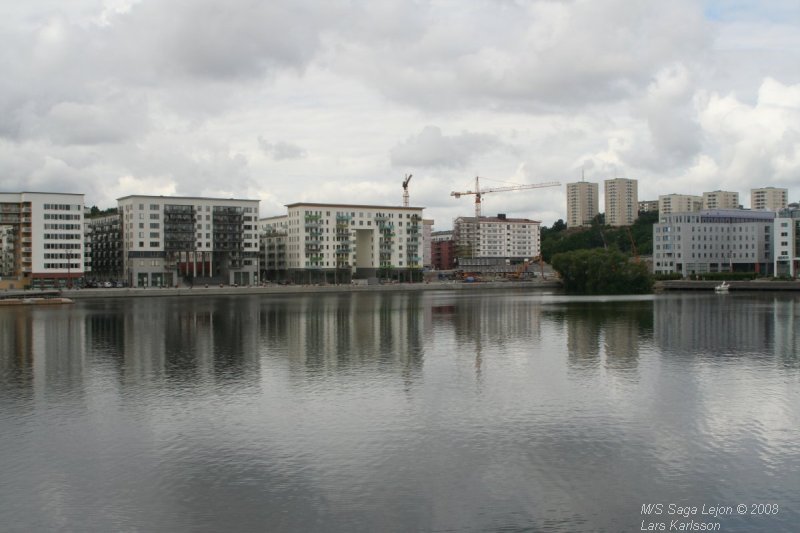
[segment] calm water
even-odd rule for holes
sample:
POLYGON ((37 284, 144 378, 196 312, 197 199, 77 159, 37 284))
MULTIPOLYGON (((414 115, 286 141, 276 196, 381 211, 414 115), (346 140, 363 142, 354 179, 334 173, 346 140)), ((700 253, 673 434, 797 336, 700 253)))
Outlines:
POLYGON ((364 294, 303 297, 176 298, 82 301, 68 308, 0 309, 0 530, 14 531, 639 531, 643 520, 670 523, 667 506, 778 504, 777 516, 720 516, 721 531, 797 531, 800 520, 800 298, 782 295, 672 295, 636 298, 580 298, 511 291, 490 293, 364 294), (642 504, 663 503, 664 515, 643 516, 642 504))

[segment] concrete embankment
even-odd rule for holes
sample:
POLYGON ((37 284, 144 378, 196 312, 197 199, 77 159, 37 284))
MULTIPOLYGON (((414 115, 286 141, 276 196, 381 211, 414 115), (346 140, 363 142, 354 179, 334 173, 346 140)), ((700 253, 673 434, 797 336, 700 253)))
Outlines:
POLYGON ((462 291, 505 290, 554 290, 562 288, 559 281, 527 281, 525 282, 482 282, 472 283, 450 282, 410 283, 375 285, 274 285, 252 287, 239 287, 223 286, 167 288, 106 288, 71 290, 62 290, 60 295, 74 299, 148 297, 187 296, 270 295, 370 292, 400 292, 456 290, 462 291))
MULTIPOLYGON (((800 291, 800 282, 796 281, 783 281, 759 280, 757 281, 729 281, 729 291, 800 291)), ((722 281, 682 280, 667 280, 657 282, 655 286, 655 292, 668 291, 713 291, 715 287, 719 285, 722 281)))

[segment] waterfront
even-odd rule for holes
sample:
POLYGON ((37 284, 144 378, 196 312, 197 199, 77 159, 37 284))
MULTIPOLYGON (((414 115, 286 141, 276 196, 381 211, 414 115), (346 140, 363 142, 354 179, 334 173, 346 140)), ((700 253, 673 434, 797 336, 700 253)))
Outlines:
POLYGON ((790 295, 704 294, 587 298, 508 290, 485 292, 370 292, 346 294, 85 300, 67 308, 0 309, 0 468, 0 520, 8 530, 141 531, 621 531, 641 529, 643 504, 711 505, 778 504, 781 512, 773 516, 720 516, 723 531, 791 531, 800 519, 800 364, 796 334, 800 319, 800 299, 790 295))

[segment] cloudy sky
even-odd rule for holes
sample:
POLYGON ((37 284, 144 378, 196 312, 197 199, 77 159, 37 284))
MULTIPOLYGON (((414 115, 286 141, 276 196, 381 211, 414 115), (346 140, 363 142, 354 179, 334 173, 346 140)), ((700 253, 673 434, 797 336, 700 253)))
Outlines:
MULTIPOLYGON (((800 200, 800 3, 796 0, 718 0, 714 1, 566 0, 418 1, 404 0, 30 0, 0 3, 0 190, 84 192, 88 206, 115 207, 118 196, 143 194, 260 198, 262 217, 283 213, 285 204, 296 201, 401 204, 403 176, 411 172, 411 204, 425 207, 438 229, 449 229, 455 216, 472 214, 472 197, 452 198, 449 191, 470 189, 479 175, 484 187, 585 179, 600 182, 613 176, 638 178, 640 200, 674 192, 698 194, 719 189, 738 191, 746 208, 751 186, 789 187, 791 201, 800 200)), ((550 223, 565 216, 564 186, 485 195, 484 214, 504 212, 550 223)))

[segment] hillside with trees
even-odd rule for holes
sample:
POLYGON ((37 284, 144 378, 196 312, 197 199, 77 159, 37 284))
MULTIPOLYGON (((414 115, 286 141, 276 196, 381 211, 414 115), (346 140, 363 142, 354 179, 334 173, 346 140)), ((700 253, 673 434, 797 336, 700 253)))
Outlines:
POLYGON ((568 228, 563 220, 556 221, 551 228, 543 227, 541 231, 541 242, 542 254, 544 261, 550 263, 556 254, 579 250, 589 250, 599 248, 618 251, 624 254, 633 255, 633 244, 636 249, 636 255, 652 255, 652 239, 653 225, 658 219, 658 212, 642 212, 631 227, 612 227, 604 224, 604 215, 600 214, 594 219, 589 227, 568 228))

